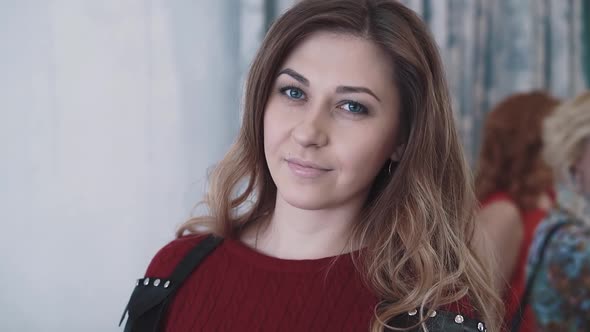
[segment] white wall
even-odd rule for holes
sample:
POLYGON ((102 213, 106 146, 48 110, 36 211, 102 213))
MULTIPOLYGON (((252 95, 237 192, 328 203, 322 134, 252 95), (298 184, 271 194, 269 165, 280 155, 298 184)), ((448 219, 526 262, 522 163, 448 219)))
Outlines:
POLYGON ((261 1, 249 0, 247 6, 240 6, 240 0, 0 0, 0 331, 120 331, 116 324, 137 278, 142 275, 152 255, 173 236, 175 228, 188 217, 192 206, 201 197, 207 168, 220 158, 235 136, 239 123, 240 79, 255 46, 240 44, 241 38, 255 44, 260 38, 262 23, 243 24, 243 20, 260 18, 261 1))

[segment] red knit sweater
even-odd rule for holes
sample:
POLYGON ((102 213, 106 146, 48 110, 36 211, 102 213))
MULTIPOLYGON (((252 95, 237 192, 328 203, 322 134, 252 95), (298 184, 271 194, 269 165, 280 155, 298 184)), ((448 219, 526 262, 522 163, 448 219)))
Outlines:
MULTIPOLYGON (((368 331, 377 299, 363 283, 353 264, 351 254, 315 260, 283 260, 263 255, 235 240, 225 239, 217 249, 210 254, 183 284, 169 307, 165 325, 165 331, 181 332, 186 331, 368 331)), ((156 254, 145 275, 151 278, 167 278, 185 254, 203 238, 196 236, 187 236, 171 242, 156 254)))

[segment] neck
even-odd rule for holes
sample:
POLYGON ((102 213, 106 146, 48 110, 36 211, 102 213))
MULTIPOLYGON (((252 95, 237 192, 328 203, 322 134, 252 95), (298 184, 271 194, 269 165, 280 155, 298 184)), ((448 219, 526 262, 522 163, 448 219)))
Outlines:
POLYGON ((343 254, 352 250, 348 245, 352 226, 357 217, 361 206, 350 206, 321 210, 306 210, 297 208, 289 204, 277 195, 275 209, 266 226, 255 230, 254 241, 250 240, 250 244, 255 246, 258 251, 277 258, 302 260, 307 259, 316 259, 343 254))

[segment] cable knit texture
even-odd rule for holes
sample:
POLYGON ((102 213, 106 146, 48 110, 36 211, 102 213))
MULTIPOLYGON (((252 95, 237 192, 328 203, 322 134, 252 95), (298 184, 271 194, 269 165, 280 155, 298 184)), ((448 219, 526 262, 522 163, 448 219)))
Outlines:
MULTIPOLYGON (((377 299, 365 285, 354 265, 350 254, 313 260, 286 260, 266 256, 235 240, 225 239, 217 249, 210 254, 182 285, 169 307, 165 323, 165 332, 195 331, 369 331, 377 299)), ((159 251, 150 264, 146 276, 152 278, 168 278, 181 259, 204 237, 191 235, 173 241, 159 251)))

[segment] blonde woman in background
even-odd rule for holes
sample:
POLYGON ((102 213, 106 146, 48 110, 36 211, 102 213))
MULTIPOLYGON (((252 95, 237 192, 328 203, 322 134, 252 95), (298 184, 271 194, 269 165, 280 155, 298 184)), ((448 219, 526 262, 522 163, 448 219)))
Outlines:
POLYGON ((546 120, 544 128, 544 156, 548 164, 553 168, 557 183, 557 205, 542 222, 537 229, 528 259, 527 276, 535 275, 532 284, 530 302, 535 314, 539 331, 590 331, 590 92, 586 92, 573 100, 563 104, 546 120))
MULTIPOLYGON (((476 193, 481 203, 481 207, 476 220, 487 237, 489 248, 482 248, 494 261, 497 271, 494 275, 496 279, 496 286, 503 295, 506 306, 506 322, 512 321, 525 287, 525 269, 527 256, 536 228, 552 206, 554 199, 552 170, 542 159, 542 123, 560 102, 543 90, 511 95, 495 106, 486 116, 476 178, 476 193)), ((532 315, 529 309, 518 332, 536 332, 532 315)))

